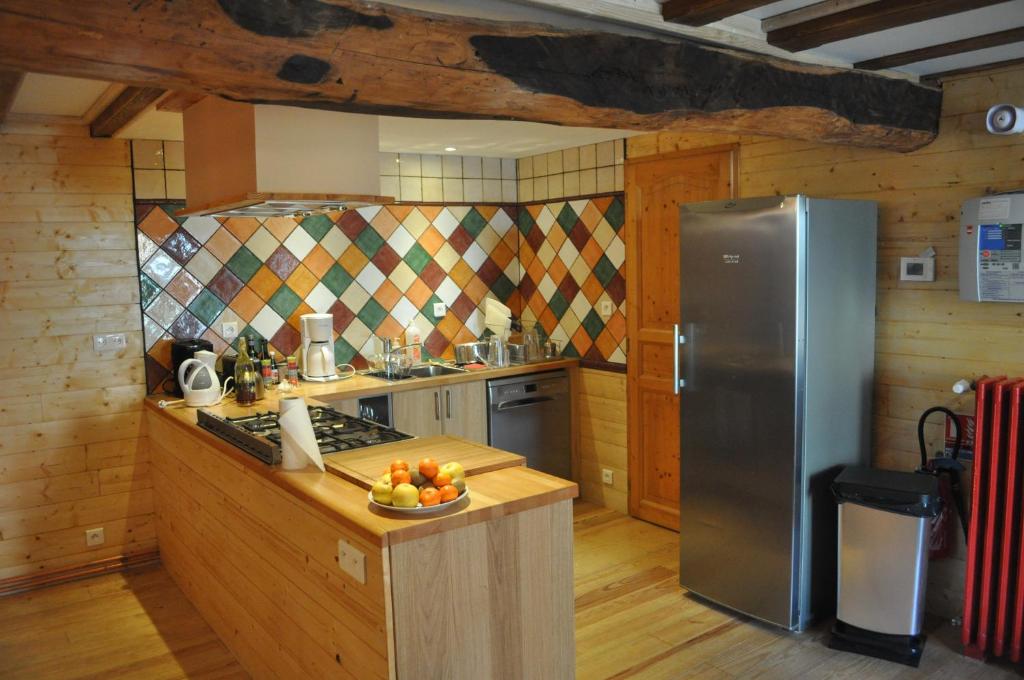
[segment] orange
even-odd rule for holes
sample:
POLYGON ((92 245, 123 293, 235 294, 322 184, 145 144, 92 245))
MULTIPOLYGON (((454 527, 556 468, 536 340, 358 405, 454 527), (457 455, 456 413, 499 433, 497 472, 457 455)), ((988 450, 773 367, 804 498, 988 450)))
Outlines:
POLYGON ((425 478, 430 479, 434 478, 438 473, 439 467, 437 461, 431 458, 424 458, 419 461, 418 466, 419 471, 425 478))
POLYGON ((445 503, 454 500, 458 497, 459 493, 458 489, 454 485, 448 484, 439 489, 441 503, 445 503))
POLYGON ((438 473, 433 479, 434 485, 439 488, 451 484, 452 480, 451 476, 445 473, 438 473))
POLYGON ((403 483, 407 484, 411 483, 411 476, 408 470, 399 469, 392 472, 391 477, 392 487, 396 486, 403 483))
POLYGON ((390 465, 390 471, 394 472, 398 470, 403 470, 408 471, 409 467, 408 463, 401 459, 397 459, 392 461, 390 465))
POLYGON ((431 506, 438 505, 441 501, 441 494, 436 488, 428 488, 420 491, 420 503, 424 506, 431 506))

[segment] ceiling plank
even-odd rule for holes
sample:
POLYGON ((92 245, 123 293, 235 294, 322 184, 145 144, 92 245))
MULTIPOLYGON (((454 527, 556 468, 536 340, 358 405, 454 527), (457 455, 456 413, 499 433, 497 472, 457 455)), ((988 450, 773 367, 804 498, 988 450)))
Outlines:
POLYGON ((187 91, 171 91, 156 103, 156 110, 166 112, 181 113, 195 103, 208 96, 207 93, 187 91))
POLYGON ((996 69, 1016 66, 1024 64, 1024 58, 1015 58, 1015 59, 976 65, 927 74, 921 76, 922 82, 937 83, 946 79, 966 74, 992 70, 996 69))
POLYGON ((150 89, 199 90, 240 101, 383 115, 520 120, 575 126, 648 131, 671 129, 762 134, 907 151, 928 144, 937 133, 942 92, 905 80, 863 72, 790 62, 681 39, 673 41, 594 31, 579 32, 543 26, 426 13, 395 5, 367 4, 359 0, 295 3, 288 0, 193 0, 188 3, 90 3, 88 12, 64 0, 5 0, 0 5, 0 67, 45 66, 49 72, 121 82, 150 89))
POLYGON ((12 106, 25 75, 24 71, 0 70, 0 125, 5 120, 12 106))
POLYGON ((161 88, 131 86, 125 88, 90 124, 90 133, 92 137, 111 137, 133 120, 164 94, 165 90, 161 88))
POLYGON ((1007 0, 875 0, 877 1, 774 30, 767 33, 767 40, 770 44, 795 52, 863 35, 1001 3, 1007 0))
POLYGON ((926 47, 883 56, 855 63, 854 68, 873 70, 885 69, 968 52, 1024 41, 1024 27, 1007 30, 926 47))
POLYGON ((663 20, 692 26, 703 26, 746 11, 770 4, 772 0, 668 0, 661 5, 661 11, 663 20))

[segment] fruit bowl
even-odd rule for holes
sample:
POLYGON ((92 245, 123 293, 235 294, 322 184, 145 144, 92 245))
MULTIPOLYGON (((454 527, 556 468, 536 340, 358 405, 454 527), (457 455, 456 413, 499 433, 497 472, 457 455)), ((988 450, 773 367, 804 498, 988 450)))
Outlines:
POLYGON ((368 492, 368 499, 371 506, 384 510, 391 511, 398 513, 414 515, 428 515, 440 512, 450 508, 457 504, 469 495, 468 487, 453 500, 435 505, 427 506, 423 506, 421 502, 415 507, 399 507, 377 503, 373 498, 373 491, 368 492))

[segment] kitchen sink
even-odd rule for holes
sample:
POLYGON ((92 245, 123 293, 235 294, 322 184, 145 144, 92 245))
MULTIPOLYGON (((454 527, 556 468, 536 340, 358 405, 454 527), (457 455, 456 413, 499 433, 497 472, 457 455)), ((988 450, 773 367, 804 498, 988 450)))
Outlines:
POLYGON ((410 371, 410 376, 423 378, 466 373, 465 369, 434 364, 413 367, 410 371))

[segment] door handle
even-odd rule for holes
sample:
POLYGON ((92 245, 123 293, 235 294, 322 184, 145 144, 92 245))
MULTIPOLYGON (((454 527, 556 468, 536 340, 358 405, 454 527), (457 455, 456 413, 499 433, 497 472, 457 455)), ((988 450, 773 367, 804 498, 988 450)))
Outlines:
POLYGON ((445 390, 446 406, 446 418, 450 420, 451 418, 451 395, 450 390, 445 390))
POLYGON ((504 411, 522 408, 542 403, 554 401, 554 397, 534 397, 524 399, 499 403, 496 408, 497 411, 504 411))
POLYGON ((679 324, 673 324, 673 391, 675 395, 679 395, 681 388, 685 387, 686 381, 680 378, 680 346, 686 343, 686 336, 679 334, 679 324))
POLYGON ((433 397, 434 395, 435 409, 435 420, 440 420, 440 409, 439 392, 435 391, 433 397))

